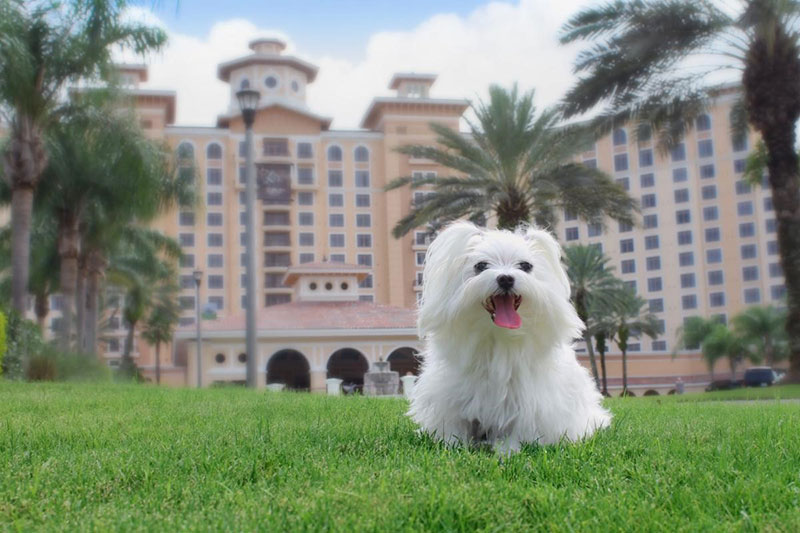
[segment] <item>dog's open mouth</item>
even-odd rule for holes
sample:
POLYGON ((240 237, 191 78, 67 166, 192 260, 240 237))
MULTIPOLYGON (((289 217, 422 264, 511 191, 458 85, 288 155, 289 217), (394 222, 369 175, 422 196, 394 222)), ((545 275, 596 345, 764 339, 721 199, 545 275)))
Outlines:
POLYGON ((491 296, 484 303, 484 307, 490 315, 495 325, 510 329, 518 329, 521 325, 521 318, 517 312, 522 300, 521 296, 509 293, 491 296))

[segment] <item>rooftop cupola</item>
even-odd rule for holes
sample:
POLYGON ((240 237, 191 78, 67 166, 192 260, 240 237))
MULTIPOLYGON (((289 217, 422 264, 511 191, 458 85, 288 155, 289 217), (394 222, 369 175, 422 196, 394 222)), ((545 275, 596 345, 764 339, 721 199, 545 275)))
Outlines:
POLYGON ((254 40, 249 43, 249 48, 257 54, 268 54, 277 55, 281 54, 286 47, 286 43, 278 39, 270 38, 262 38, 254 40))
POLYGON ((389 88, 397 91, 397 96, 401 98, 429 98, 430 88, 438 77, 434 74, 412 73, 396 73, 390 81, 389 88))
POLYGON ((320 262, 296 265, 289 268, 283 282, 295 290, 295 301, 304 302, 358 301, 358 284, 369 275, 369 269, 361 266, 330 262, 320 262))

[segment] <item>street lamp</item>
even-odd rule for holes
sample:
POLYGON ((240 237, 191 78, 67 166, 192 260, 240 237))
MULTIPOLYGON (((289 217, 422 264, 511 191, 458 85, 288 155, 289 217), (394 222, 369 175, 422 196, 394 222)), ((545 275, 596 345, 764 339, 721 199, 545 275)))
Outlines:
POLYGON ((256 331, 257 293, 255 216, 256 182, 253 149, 253 133, 252 128, 260 96, 259 91, 244 89, 236 93, 245 126, 246 182, 246 262, 245 266, 246 282, 246 381, 249 388, 257 387, 256 368, 257 361, 256 340, 256 331))
POLYGON ((200 286, 202 282, 203 272, 199 270, 195 270, 193 273, 193 278, 195 282, 196 290, 196 326, 196 340, 197 350, 196 354, 197 374, 197 386, 199 389, 202 385, 201 354, 202 352, 202 331, 200 307, 200 286))

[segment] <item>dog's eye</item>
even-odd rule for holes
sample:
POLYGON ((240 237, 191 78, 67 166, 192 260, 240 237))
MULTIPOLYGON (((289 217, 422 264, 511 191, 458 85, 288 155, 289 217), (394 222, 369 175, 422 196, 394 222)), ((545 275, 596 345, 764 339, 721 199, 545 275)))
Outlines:
POLYGON ((524 272, 529 273, 533 269, 533 265, 528 262, 524 261, 523 261, 518 264, 519 269, 523 271, 524 272))
POLYGON ((474 266, 474 270, 476 273, 480 273, 484 271, 488 268, 488 263, 484 261, 483 261, 476 263, 474 266))

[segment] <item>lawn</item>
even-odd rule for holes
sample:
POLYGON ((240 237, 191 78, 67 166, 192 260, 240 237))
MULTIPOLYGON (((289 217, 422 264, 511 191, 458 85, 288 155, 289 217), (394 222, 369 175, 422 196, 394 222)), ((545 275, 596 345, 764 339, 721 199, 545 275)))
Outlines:
POLYGON ((381 531, 618 530, 657 531, 800 530, 800 405, 774 402, 681 402, 633 398, 608 401, 616 416, 613 427, 584 444, 530 448, 504 461, 487 451, 445 448, 415 434, 414 427, 404 416, 405 401, 249 391, 240 389, 176 390, 139 386, 39 384, 0 384, 0 530, 186 530, 277 531, 292 530, 381 531))
POLYGON ((793 400, 800 399, 800 385, 778 385, 769 387, 745 387, 737 389, 725 391, 717 391, 701 393, 694 393, 677 396, 670 396, 677 401, 707 401, 730 400, 793 400))

